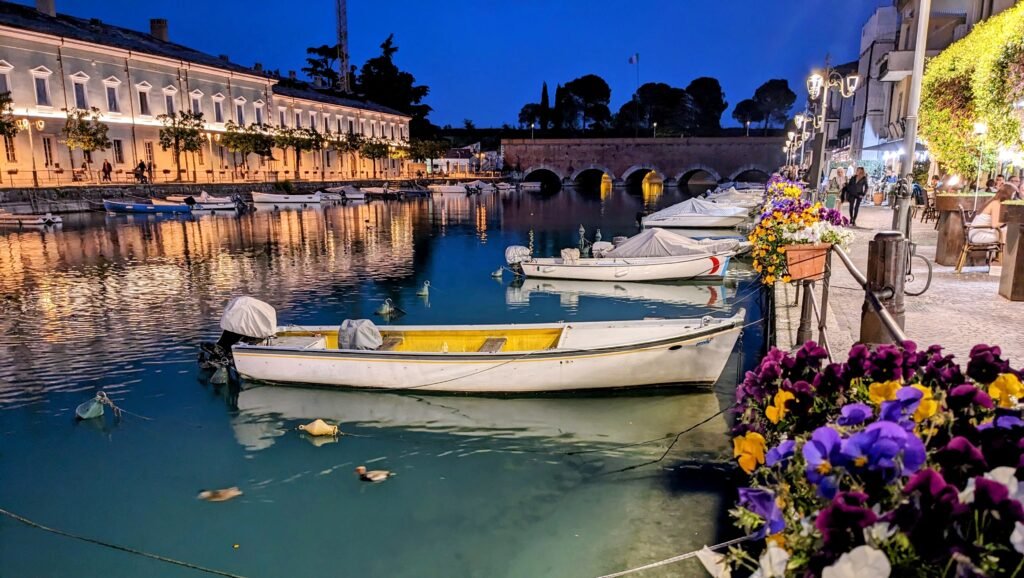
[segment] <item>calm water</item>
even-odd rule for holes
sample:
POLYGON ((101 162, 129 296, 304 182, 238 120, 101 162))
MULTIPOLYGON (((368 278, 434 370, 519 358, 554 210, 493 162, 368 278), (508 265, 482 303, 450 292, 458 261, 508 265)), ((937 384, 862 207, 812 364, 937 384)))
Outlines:
MULTIPOLYGON (((725 421, 719 418, 683 437, 667 461, 620 474, 608 472, 658 457, 665 443, 618 449, 619 444, 655 439, 697 422, 729 404, 736 374, 755 360, 762 338, 759 326, 749 328, 716 389, 664 390, 595 397, 500 398, 314 390, 246 385, 239 391, 204 383, 194 361, 197 344, 216 337, 219 311, 230 297, 245 292, 274 304, 282 323, 335 324, 346 318, 370 317, 386 296, 407 311, 402 324, 527 322, 721 314, 746 306, 752 320, 760 315, 759 292, 740 265, 725 283, 708 285, 585 287, 491 279, 508 244, 525 244, 531 227, 539 254, 576 245, 579 224, 605 236, 635 234, 635 212, 680 201, 680 192, 637 194, 617 189, 609 192, 568 190, 549 198, 521 195, 456 198, 182 219, 112 217, 101 214, 70 216, 60 232, 0 232, 0 507, 65 530, 252 577, 355 575, 374 576, 589 577, 658 559, 714 542, 728 530, 721 520, 729 493, 723 476, 675 467, 686 460, 721 462, 729 457, 725 421), (133 416, 76 424, 73 409, 102 389, 133 416), (340 422, 347 435, 335 443, 315 444, 295 431, 296 425, 317 417, 340 422), (351 470, 359 464, 392 469, 400 475, 379 486, 360 483, 351 470), (245 493, 226 504, 197 501, 197 490, 234 485, 245 493), (432 281, 429 300, 414 296, 425 280, 432 281)), ((0 517, 0 576, 198 576, 202 574, 33 530, 0 517)), ((700 575, 696 566, 684 563, 660 575, 700 575)))

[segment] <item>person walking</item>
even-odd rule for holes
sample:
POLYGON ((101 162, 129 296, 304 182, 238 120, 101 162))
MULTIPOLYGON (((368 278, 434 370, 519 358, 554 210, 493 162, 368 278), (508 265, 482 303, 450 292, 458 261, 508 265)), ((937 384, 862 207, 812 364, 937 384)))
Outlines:
POLYGON ((845 197, 850 204, 849 210, 851 225, 855 226, 861 203, 868 190, 868 179, 864 167, 857 167, 854 178, 847 183, 845 197))
POLYGON ((110 182, 111 180, 112 166, 108 160, 104 160, 101 171, 101 180, 104 182, 110 182))
POLYGON ((844 201, 845 190, 848 180, 845 172, 845 168, 841 167, 833 170, 833 174, 829 180, 827 190, 827 194, 836 196, 837 200, 836 210, 840 210, 844 201))

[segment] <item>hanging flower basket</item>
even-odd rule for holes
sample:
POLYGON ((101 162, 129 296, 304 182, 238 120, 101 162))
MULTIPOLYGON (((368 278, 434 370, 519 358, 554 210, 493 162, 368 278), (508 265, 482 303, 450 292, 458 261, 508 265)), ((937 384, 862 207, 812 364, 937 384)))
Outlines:
POLYGON ((818 280, 824 277, 826 255, 832 245, 831 243, 819 243, 815 244, 793 244, 784 246, 788 272, 791 280, 818 280))

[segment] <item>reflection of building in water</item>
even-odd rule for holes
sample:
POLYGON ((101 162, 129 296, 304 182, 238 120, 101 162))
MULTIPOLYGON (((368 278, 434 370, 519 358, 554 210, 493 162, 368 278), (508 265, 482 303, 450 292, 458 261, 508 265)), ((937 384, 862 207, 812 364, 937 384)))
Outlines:
POLYGON ((656 172, 652 171, 646 174, 642 180, 641 187, 643 201, 646 208, 652 208, 656 206, 664 191, 664 183, 661 177, 656 172))
POLYGON ((602 173, 601 181, 600 186, 600 198, 602 202, 606 200, 613 190, 613 182, 610 176, 606 173, 602 173))

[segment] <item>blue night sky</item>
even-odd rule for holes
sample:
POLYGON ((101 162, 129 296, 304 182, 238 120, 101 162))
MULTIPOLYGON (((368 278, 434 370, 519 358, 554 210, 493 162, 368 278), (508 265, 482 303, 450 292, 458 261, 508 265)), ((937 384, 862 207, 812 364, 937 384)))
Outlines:
MULTIPOLYGON (((604 78, 612 88, 612 112, 629 99, 636 83, 636 69, 626 61, 635 51, 641 54, 640 82, 661 82, 684 87, 697 76, 715 76, 722 82, 730 108, 723 115, 723 125, 734 125, 730 109, 768 78, 786 77, 802 103, 804 78, 829 52, 836 63, 857 59, 861 27, 877 6, 891 4, 891 0, 434 0, 348 0, 351 59, 356 65, 379 53, 379 44, 393 31, 398 45, 397 64, 432 89, 426 101, 435 109, 429 118, 436 124, 460 125, 466 117, 481 127, 515 123, 522 104, 539 101, 541 82, 547 81, 553 98, 555 85, 591 72, 604 78)), ((290 3, 234 0, 211 2, 168 0, 56 0, 57 11, 146 31, 149 17, 168 18, 171 40, 214 54, 228 54, 234 62, 246 65, 258 62, 271 69, 300 70, 307 46, 333 42, 335 33, 334 0, 304 0, 290 3)))

